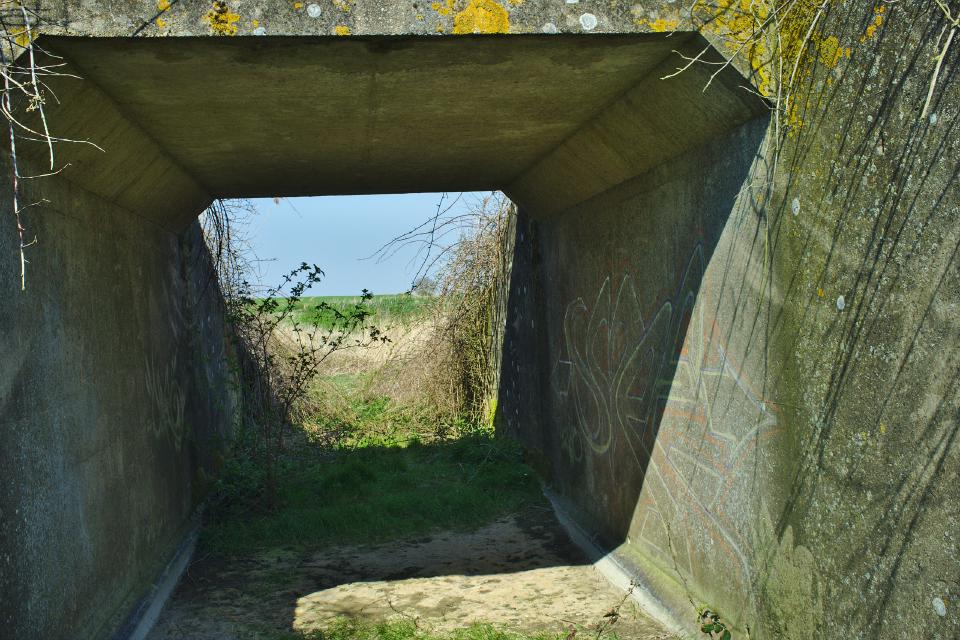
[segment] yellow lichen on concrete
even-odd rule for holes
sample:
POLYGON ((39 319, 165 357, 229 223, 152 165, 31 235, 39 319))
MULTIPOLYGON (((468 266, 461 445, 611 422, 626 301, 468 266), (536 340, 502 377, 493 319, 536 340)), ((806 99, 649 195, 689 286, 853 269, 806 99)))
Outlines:
MULTIPOLYGON (((843 58, 850 58, 853 50, 841 42, 837 36, 823 34, 822 23, 817 21, 817 16, 823 12, 824 0, 797 0, 781 22, 777 33, 779 46, 778 55, 784 76, 781 80, 783 99, 781 106, 784 112, 789 135, 794 138, 804 125, 803 114, 806 109, 806 97, 801 88, 807 86, 806 80, 811 77, 818 63, 832 69, 838 66, 843 58)), ((832 78, 828 77, 826 81, 832 84, 832 78)), ((827 0, 832 4, 838 0, 827 0)))
POLYGON ((680 23, 679 19, 662 18, 662 17, 655 20, 643 19, 636 20, 637 25, 642 27, 644 26, 655 32, 671 32, 676 30, 680 23))
POLYGON ((337 25, 334 30, 334 33, 339 36, 347 36, 351 34, 351 30, 348 26, 342 25, 337 25))
POLYGON ((25 48, 29 46, 32 41, 37 37, 37 29, 31 29, 29 30, 24 27, 12 28, 10 34, 14 39, 15 43, 19 46, 25 48))
POLYGON ((829 36, 820 43, 819 48, 820 59, 823 64, 831 68, 836 67, 842 58, 851 56, 852 52, 851 47, 841 47, 837 36, 829 36))
POLYGON ((874 7, 874 19, 867 27, 863 35, 860 39, 860 42, 863 43, 874 37, 879 29, 883 26, 885 18, 886 6, 881 4, 874 7))
POLYGON ((214 35, 225 36, 235 36, 238 30, 237 22, 240 18, 239 14, 231 12, 226 2, 220 0, 216 0, 211 8, 204 17, 214 35))
POLYGON ((453 11, 455 0, 444 0, 443 2, 436 1, 432 3, 431 7, 434 11, 443 16, 447 16, 453 11))
POLYGON ((510 24, 508 11, 500 4, 494 0, 471 0, 468 6, 455 16, 453 32, 457 34, 491 33, 508 33, 510 24))
POLYGON ((157 9, 160 11, 167 11, 171 6, 170 0, 158 0, 157 5, 157 9))
POLYGON ((758 91, 763 95, 771 96, 773 91, 769 34, 767 29, 770 12, 769 0, 698 0, 694 6, 694 13, 703 24, 702 29, 718 36, 726 53, 732 56, 741 56, 750 64, 758 91))

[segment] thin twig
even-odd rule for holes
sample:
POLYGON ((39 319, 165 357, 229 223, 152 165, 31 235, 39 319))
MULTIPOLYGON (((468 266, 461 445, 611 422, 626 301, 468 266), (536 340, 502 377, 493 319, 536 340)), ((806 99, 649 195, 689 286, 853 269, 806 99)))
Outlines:
POLYGON ((927 94, 923 109, 921 115, 921 119, 928 117, 929 111, 936 86, 938 82, 943 63, 949 51, 955 36, 960 26, 960 10, 955 18, 946 3, 942 0, 934 0, 945 15, 949 23, 949 33, 942 49, 935 59, 936 63, 927 94))

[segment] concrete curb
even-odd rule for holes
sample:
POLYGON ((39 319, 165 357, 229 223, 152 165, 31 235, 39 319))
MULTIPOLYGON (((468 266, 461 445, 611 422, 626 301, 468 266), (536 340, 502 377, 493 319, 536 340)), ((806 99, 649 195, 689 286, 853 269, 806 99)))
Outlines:
POLYGON ((145 640, 157 622, 163 609, 188 567, 195 551, 200 529, 200 520, 198 516, 193 519, 187 533, 174 552, 173 556, 147 594, 138 604, 121 627, 111 636, 111 640, 145 640))
POLYGON ((625 592, 629 590, 632 583, 634 587, 631 597, 643 610, 674 634, 683 638, 687 637, 686 630, 660 601, 653 594, 647 585, 640 581, 636 575, 612 553, 605 552, 583 528, 574 520, 561 497, 544 487, 543 492, 549 501, 559 522, 569 536, 572 542, 584 551, 598 572, 617 588, 625 592))

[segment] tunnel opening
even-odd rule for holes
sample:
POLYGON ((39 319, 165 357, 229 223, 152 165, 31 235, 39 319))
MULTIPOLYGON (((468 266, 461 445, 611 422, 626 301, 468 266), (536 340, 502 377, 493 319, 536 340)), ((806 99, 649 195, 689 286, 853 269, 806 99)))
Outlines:
MULTIPOLYGON (((48 202, 35 224, 39 235, 54 238, 43 263, 77 266, 86 279, 110 284, 111 319, 104 323, 91 309, 71 318, 66 307, 85 308, 80 281, 39 282, 40 299, 57 299, 69 338, 50 339, 59 328, 40 326, 23 342, 62 344, 52 362, 75 374, 66 387, 84 409, 44 426, 41 441, 60 437, 65 464, 37 455, 37 472, 69 489, 71 508, 55 528, 47 506, 28 510, 41 534, 23 538, 24 562, 35 564, 23 586, 61 614, 49 623, 24 612, 24 628, 105 629, 141 592, 190 522, 201 461, 212 454, 195 448, 230 433, 227 345, 215 299, 202 291, 188 265, 203 261, 197 217, 215 198, 501 190, 516 204, 497 393, 491 418, 499 430, 524 442, 531 463, 577 522, 585 523, 607 551, 637 536, 645 542, 634 570, 667 609, 679 596, 675 578, 661 575, 676 559, 665 523, 687 476, 682 446, 663 459, 660 423, 687 389, 687 420, 709 422, 699 387, 719 366, 718 384, 731 384, 726 361, 717 364, 707 279, 724 279, 724 264, 709 269, 760 149, 770 112, 735 69, 696 66, 676 75, 679 59, 701 54, 707 43, 695 33, 594 36, 270 38, 184 38, 140 39, 45 37, 39 40, 81 79, 50 79, 60 103, 48 111, 49 125, 62 138, 90 140, 99 145, 57 145, 64 172, 29 185, 30 193, 48 202), (92 387, 116 389, 97 398, 92 387), (128 483, 134 466, 143 482, 128 483), (72 541, 64 530, 87 532, 72 541), (139 506, 118 514, 117 504, 139 506), (65 576, 55 588, 49 576, 65 576)), ((739 542, 723 522, 713 540, 730 553, 698 564, 694 536, 684 542, 681 566, 689 575, 738 569, 739 542)), ((34 388, 17 388, 25 403, 15 419, 27 424, 27 405, 60 415, 34 388)), ((25 142, 19 152, 25 167, 41 165, 45 145, 25 142)), ((35 301, 17 301, 10 313, 37 312, 35 301)), ((749 393, 734 410, 751 412, 749 393)))

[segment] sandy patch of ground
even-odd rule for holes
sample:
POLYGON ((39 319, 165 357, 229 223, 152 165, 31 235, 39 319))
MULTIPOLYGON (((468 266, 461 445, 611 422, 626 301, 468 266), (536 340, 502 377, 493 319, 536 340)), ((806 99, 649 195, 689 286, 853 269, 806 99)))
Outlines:
MULTIPOLYGON (((472 533, 446 532, 424 538, 371 546, 337 547, 309 554, 281 550, 268 552, 253 558, 206 560, 195 562, 149 640, 256 638, 264 634, 293 630, 306 631, 322 628, 339 615, 379 620, 401 616, 416 620, 423 628, 440 631, 484 621, 510 630, 565 632, 573 627, 581 629, 580 637, 595 637, 582 630, 593 628, 623 598, 571 544, 549 510, 534 506, 517 515, 498 520, 472 533)), ((642 640, 664 639, 671 637, 630 600, 619 610, 620 616, 612 628, 619 638, 642 640)))

